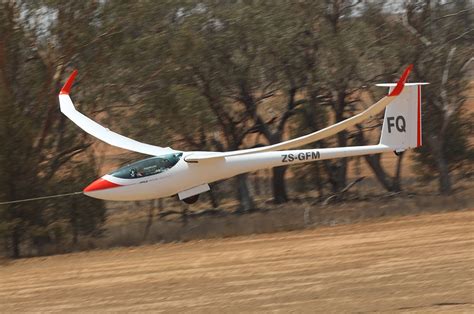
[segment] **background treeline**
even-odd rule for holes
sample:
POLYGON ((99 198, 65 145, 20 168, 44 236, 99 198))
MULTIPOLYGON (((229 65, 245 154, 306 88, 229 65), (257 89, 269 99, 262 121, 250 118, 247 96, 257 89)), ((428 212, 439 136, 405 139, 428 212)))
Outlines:
MULTIPOLYGON (((393 82, 408 63, 416 65, 409 80, 431 82, 423 91, 423 146, 414 153, 416 170, 421 180, 438 180, 439 193, 452 193, 455 174, 471 175, 474 152, 469 141, 472 134, 472 113, 467 108, 473 51, 473 8, 470 0, 358 1, 331 0, 321 1, 129 1, 0 0, 0 200, 4 201, 76 191, 100 175, 98 155, 91 144, 96 142, 59 113, 57 98, 58 90, 73 68, 80 69, 73 96, 81 111, 124 134, 145 142, 186 150, 231 150, 271 143, 319 129, 350 116, 387 91, 371 87, 377 82, 393 82)), ((102 233, 107 211, 103 202, 84 197, 68 198, 0 206, 0 232, 5 250, 18 258, 22 247, 34 248, 40 255, 45 246, 77 243, 79 237, 99 237, 102 233)), ((317 189, 320 194, 341 192, 348 184, 349 158, 310 164, 297 171, 311 177, 306 189, 317 189)), ((403 189, 401 173, 403 153, 392 170, 382 164, 380 154, 363 158, 384 190, 395 192, 403 189)), ((370 131, 381 126, 377 119, 317 143, 311 147, 362 145, 371 141, 370 131)), ((289 201, 286 183, 286 166, 271 170, 271 187, 275 204, 289 201)), ((247 174, 233 178, 240 211, 248 211, 254 207, 247 174)), ((218 205, 220 194, 214 192, 211 202, 218 205)))

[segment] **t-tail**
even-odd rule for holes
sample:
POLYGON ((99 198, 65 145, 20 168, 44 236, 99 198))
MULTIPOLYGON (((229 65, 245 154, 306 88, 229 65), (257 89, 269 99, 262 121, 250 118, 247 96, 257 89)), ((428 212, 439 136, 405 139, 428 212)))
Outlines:
MULTIPOLYGON (((415 148, 422 145, 422 126, 421 103, 421 86, 429 83, 406 83, 404 89, 397 98, 386 107, 381 134, 380 143, 390 147, 397 153, 404 151, 411 148, 415 148)), ((389 87, 389 94, 394 89, 396 84, 388 83, 383 83, 376 86, 382 86, 389 87)))

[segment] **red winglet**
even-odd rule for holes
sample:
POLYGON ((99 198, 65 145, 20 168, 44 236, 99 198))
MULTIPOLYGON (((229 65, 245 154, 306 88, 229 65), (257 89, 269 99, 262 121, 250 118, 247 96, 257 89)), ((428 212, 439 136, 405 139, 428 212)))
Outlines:
POLYGON ((413 64, 410 64, 405 70, 401 77, 396 86, 389 95, 390 96, 398 96, 402 91, 404 87, 404 85, 407 79, 409 74, 413 67, 413 64))
POLYGON ((74 80, 78 72, 76 71, 78 70, 74 70, 70 76, 67 81, 62 88, 60 92, 60 94, 69 94, 71 88, 74 80))

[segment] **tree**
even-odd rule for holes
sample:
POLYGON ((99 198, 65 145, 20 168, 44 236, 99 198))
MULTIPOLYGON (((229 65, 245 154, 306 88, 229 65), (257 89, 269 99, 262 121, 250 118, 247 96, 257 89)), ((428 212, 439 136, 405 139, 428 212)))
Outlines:
MULTIPOLYGON (((0 89, 2 96, 4 145, 6 154, 0 167, 6 187, 3 197, 6 201, 45 195, 59 191, 55 183, 61 175, 62 167, 86 150, 90 145, 82 135, 65 123, 65 118, 60 115, 57 102, 57 94, 61 84, 61 78, 69 63, 75 59, 87 60, 87 57, 93 57, 94 48, 87 45, 96 30, 82 20, 95 14, 97 7, 89 3, 78 4, 72 3, 4 1, 0 13, 0 25, 3 36, 0 42, 0 89), (78 31, 66 35, 64 29, 78 31), (56 19, 48 20, 47 16, 56 16, 56 19), (80 30, 75 24, 84 25, 80 30)), ((46 243, 55 241, 54 237, 49 231, 51 226, 56 225, 66 217, 59 215, 50 215, 49 202, 40 202, 10 205, 2 211, 2 219, 7 226, 4 236, 15 258, 20 256, 22 244, 28 243, 39 248, 46 243)))
POLYGON ((448 194, 452 192, 452 181, 450 173, 472 160, 473 152, 468 143, 469 128, 465 126, 472 124, 472 116, 464 114, 464 106, 466 102, 466 91, 468 87, 468 77, 467 72, 472 59, 472 55, 470 47, 472 42, 472 15, 468 13, 472 8, 472 4, 468 1, 447 2, 439 1, 406 1, 405 6, 405 14, 403 18, 403 26, 413 35, 411 40, 415 48, 408 52, 415 61, 415 72, 420 80, 430 82, 429 88, 425 88, 425 100, 423 125, 424 131, 424 146, 418 150, 416 159, 423 174, 436 175, 439 181, 439 193, 448 194))

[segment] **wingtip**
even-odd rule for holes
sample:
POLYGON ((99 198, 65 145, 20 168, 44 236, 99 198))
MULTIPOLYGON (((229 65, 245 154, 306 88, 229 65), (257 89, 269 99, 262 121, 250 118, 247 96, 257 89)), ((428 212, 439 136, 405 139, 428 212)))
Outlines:
POLYGON ((396 86, 389 95, 390 96, 398 96, 402 91, 404 87, 404 85, 413 67, 413 64, 410 64, 404 71, 396 86))
POLYGON ((62 94, 69 94, 71 88, 75 78, 78 72, 77 70, 74 70, 62 88, 60 92, 60 96, 62 94))

